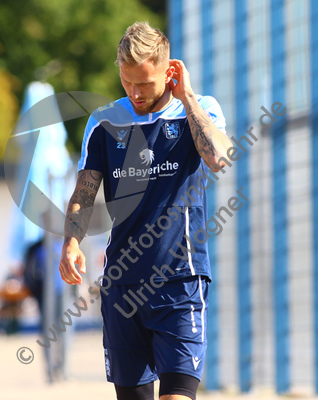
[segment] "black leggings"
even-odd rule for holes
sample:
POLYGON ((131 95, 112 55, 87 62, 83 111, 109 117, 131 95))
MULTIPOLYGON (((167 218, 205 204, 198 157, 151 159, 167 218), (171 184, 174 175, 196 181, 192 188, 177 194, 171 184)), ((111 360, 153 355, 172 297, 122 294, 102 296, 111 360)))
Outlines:
MULTIPOLYGON (((160 382, 159 397, 165 395, 172 394, 176 394, 186 396, 193 400, 197 399, 196 398, 196 394, 198 387, 200 381, 196 378, 185 374, 177 373, 164 373, 160 375, 160 382)), ((115 384, 115 388, 117 395, 117 400, 154 400, 154 382, 150 382, 150 383, 142 385, 134 386, 120 386, 115 384)))

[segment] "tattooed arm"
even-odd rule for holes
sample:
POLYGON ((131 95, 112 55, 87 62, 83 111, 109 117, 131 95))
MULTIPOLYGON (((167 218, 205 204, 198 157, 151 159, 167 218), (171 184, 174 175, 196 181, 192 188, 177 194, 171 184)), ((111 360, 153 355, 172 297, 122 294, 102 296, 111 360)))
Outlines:
POLYGON ((181 100, 184 105, 194 143, 198 152, 209 168, 213 169, 213 171, 219 171, 219 166, 222 168, 226 166, 225 162, 221 160, 218 166, 216 165, 221 157, 228 158, 227 153, 228 148, 232 146, 231 142, 214 124, 199 104, 191 87, 189 74, 185 67, 183 62, 179 60, 170 60, 170 66, 174 68, 173 79, 178 80, 175 84, 172 79, 169 83, 173 96, 181 100))
POLYGON ((64 229, 65 237, 59 269, 62 279, 66 282, 70 284, 82 283, 82 278, 75 267, 75 263, 79 264, 79 268, 80 272, 85 273, 86 268, 85 263, 85 257, 79 248, 79 244, 82 240, 86 233, 91 215, 93 210, 93 206, 102 178, 102 172, 91 170, 83 170, 78 173, 77 183, 73 194, 69 202, 67 210, 64 229))

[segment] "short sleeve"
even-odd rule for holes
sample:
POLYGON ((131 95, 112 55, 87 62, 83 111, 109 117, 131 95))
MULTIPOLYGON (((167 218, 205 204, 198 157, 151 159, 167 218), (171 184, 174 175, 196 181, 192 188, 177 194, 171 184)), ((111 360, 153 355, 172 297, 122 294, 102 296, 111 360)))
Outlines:
POLYGON ((102 128, 100 124, 94 116, 94 114, 89 117, 85 130, 82 144, 81 157, 78 163, 78 171, 85 169, 95 170, 103 172, 102 162, 101 147, 100 132, 102 128))
POLYGON ((210 117, 212 121, 217 127, 221 131, 225 134, 226 134, 226 121, 221 108, 219 104, 215 98, 211 96, 204 96, 199 99, 199 101, 200 105, 207 114, 210 117))

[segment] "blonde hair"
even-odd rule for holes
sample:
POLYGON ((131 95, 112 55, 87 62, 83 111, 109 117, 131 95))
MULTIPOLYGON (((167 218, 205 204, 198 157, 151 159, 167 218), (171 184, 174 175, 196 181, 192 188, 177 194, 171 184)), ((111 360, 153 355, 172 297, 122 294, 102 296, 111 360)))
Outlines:
POLYGON ((134 66, 142 64, 145 60, 150 61, 155 65, 157 65, 169 57, 170 44, 167 38, 160 30, 153 28, 146 22, 135 22, 132 26, 128 27, 118 46, 116 64, 125 63, 134 66))

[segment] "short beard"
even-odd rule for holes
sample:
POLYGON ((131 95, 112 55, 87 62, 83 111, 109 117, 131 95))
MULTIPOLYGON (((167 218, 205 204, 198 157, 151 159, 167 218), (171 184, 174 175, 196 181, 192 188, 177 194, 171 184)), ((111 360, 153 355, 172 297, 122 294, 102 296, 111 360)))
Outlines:
POLYGON ((156 96, 151 104, 149 104, 146 108, 142 110, 138 110, 131 101, 130 99, 129 99, 133 107, 135 114, 142 116, 149 114, 156 106, 159 103, 163 96, 165 92, 165 90, 164 89, 163 93, 156 96))

